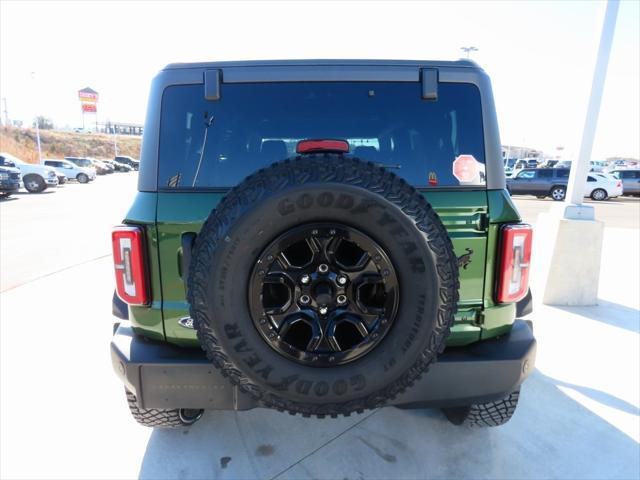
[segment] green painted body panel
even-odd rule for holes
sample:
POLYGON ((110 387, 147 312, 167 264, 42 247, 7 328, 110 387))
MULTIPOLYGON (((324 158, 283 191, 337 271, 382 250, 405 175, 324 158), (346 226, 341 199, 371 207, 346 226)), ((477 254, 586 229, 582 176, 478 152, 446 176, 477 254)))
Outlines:
POLYGON ((149 338, 159 340, 165 340, 162 307, 162 286, 160 268, 160 258, 158 254, 158 239, 156 221, 157 193, 138 192, 132 205, 124 220, 124 224, 133 224, 145 227, 145 237, 147 245, 147 264, 152 302, 150 307, 129 306, 129 316, 133 329, 138 333, 143 334, 149 338))
POLYGON ((481 336, 481 340, 491 338, 508 333, 515 319, 516 313, 516 305, 512 303, 510 304, 504 304, 484 309, 480 318, 482 329, 481 336))
MULTIPOLYGON (((460 299, 456 319, 447 342, 447 346, 460 346, 506 333, 515 319, 515 305, 494 305, 493 292, 499 223, 519 221, 519 216, 506 191, 434 191, 422 193, 439 215, 451 237, 456 256, 463 257, 460 269, 460 299)), ((208 192, 188 193, 139 193, 124 222, 146 226, 149 251, 150 276, 153 302, 150 307, 130 307, 130 315, 134 328, 147 336, 186 346, 198 346, 195 331, 180 326, 178 320, 189 315, 181 269, 181 238, 184 233, 197 233, 213 208, 217 206, 225 194, 208 192)))

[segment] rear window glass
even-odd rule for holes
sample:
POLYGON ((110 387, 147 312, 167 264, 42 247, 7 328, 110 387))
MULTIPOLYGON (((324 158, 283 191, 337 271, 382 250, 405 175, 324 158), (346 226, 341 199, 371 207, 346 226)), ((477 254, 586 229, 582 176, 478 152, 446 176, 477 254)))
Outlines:
POLYGON ((276 161, 295 156, 296 143, 306 139, 344 139, 350 143, 350 154, 386 167, 416 186, 432 187, 460 185, 453 173, 452 164, 456 157, 463 154, 473 156, 478 163, 476 186, 485 184, 485 163, 480 92, 473 84, 439 83, 438 101, 421 100, 421 87, 420 83, 370 82, 310 82, 305 83, 275 83, 223 84, 221 98, 217 101, 205 101, 203 85, 172 86, 165 89, 162 102, 158 180, 159 189, 192 188, 227 188, 236 185, 248 175, 276 161))

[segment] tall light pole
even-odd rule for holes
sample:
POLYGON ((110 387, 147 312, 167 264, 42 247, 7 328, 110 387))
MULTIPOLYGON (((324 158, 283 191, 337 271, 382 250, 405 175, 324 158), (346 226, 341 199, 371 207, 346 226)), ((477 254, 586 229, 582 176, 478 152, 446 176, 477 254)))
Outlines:
POLYGON ((473 52, 478 51, 478 48, 477 48, 473 46, 467 46, 465 47, 461 47, 460 49, 466 53, 466 58, 469 58, 470 56, 470 52, 473 52))
POLYGON ((581 143, 577 161, 573 162, 569 177, 564 214, 565 218, 582 219, 594 219, 594 210, 592 206, 584 207, 583 202, 583 196, 589 170, 592 150, 601 103, 607 70, 613 39, 619 5, 619 0, 609 0, 606 9, 593 77, 591 90, 581 143))
MULTIPOLYGON (((36 135, 38 154, 38 159, 40 164, 42 164, 42 157, 40 137, 39 130, 39 120, 36 112, 35 117, 35 123, 36 135)), ((35 80, 35 72, 31 72, 31 77, 33 84, 34 88, 34 92, 38 91, 37 88, 35 80)), ((33 110, 37 112, 37 108, 33 110)), ((37 103, 37 99, 36 97, 36 101, 37 103)))
POLYGON ((4 123, 5 127, 8 127, 9 125, 9 120, 7 108, 7 104, 6 97, 3 97, 2 100, 3 104, 3 108, 4 118, 5 118, 4 123))

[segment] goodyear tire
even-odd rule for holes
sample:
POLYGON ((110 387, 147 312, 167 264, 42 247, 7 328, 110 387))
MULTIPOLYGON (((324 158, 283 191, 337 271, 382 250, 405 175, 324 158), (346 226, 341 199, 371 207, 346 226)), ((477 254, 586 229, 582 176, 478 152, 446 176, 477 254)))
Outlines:
POLYGON ((195 242, 187 286, 191 313, 200 343, 210 359, 233 384, 268 407, 305 415, 333 416, 380 407, 412 385, 425 372, 442 349, 452 323, 458 299, 458 267, 450 239, 440 219, 422 195, 396 175, 372 164, 334 154, 316 154, 280 162, 250 176, 232 190, 209 216, 195 242))

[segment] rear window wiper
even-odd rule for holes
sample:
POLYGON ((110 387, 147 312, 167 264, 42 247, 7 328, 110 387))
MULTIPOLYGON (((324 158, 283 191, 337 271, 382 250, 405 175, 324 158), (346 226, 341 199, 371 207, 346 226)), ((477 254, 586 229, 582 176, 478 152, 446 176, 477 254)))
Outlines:
POLYGON ((207 114, 205 111, 205 127, 203 140, 199 159, 194 177, 192 184, 192 188, 196 186, 196 184, 198 177, 201 165, 204 157, 205 149, 207 142, 207 137, 208 129, 212 126, 214 119, 213 115, 207 119, 207 114))

